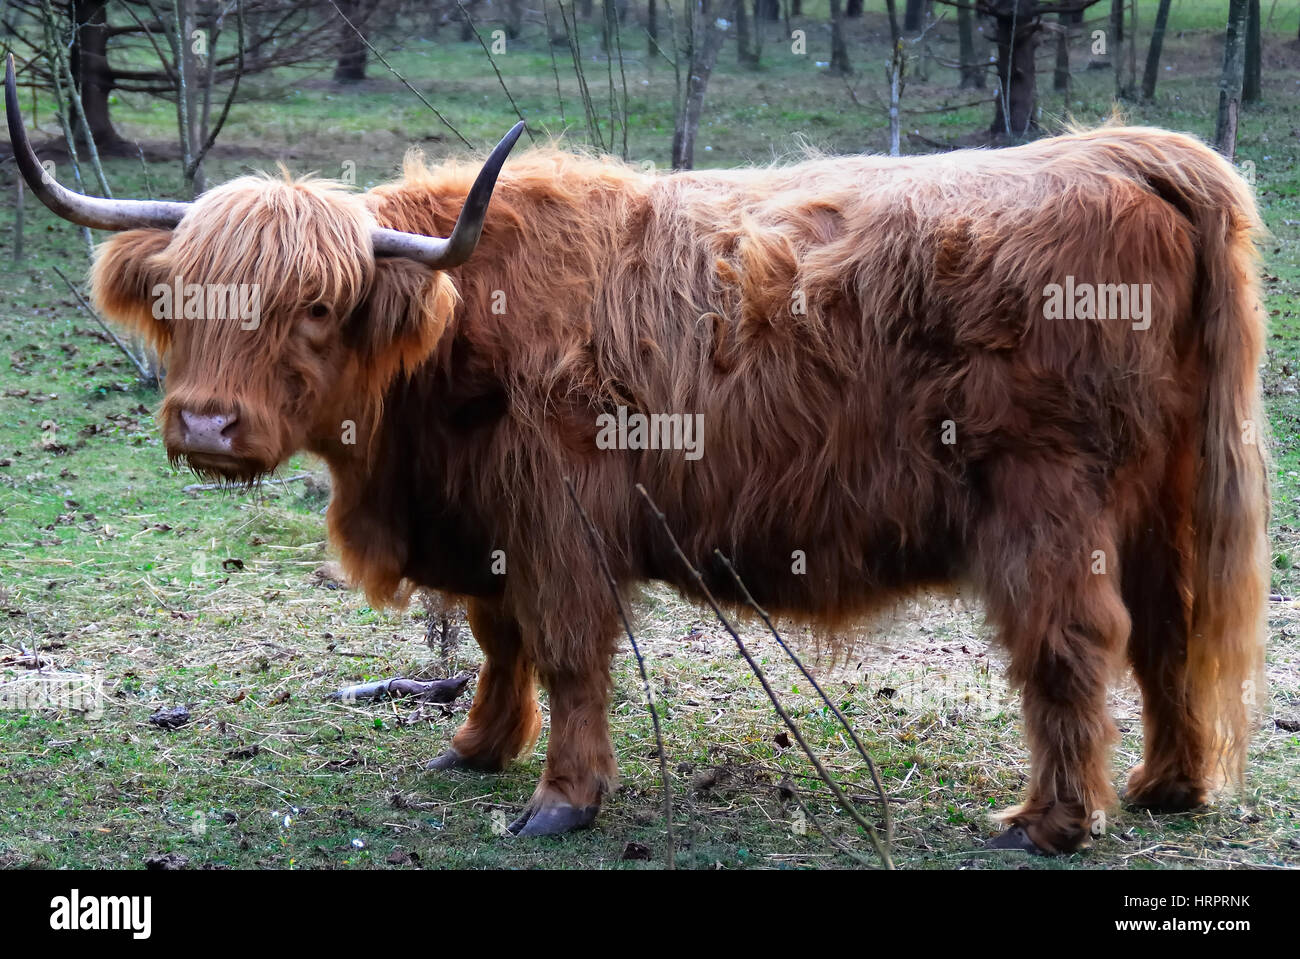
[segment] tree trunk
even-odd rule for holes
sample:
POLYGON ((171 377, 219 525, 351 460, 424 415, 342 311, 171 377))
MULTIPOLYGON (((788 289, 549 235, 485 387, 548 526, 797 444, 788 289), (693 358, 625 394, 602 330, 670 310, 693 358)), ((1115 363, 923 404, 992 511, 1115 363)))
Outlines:
POLYGON ((905 10, 903 29, 907 31, 918 31, 922 28, 927 0, 907 0, 905 10))
POLYGON ((982 89, 985 85, 985 72, 983 64, 976 58, 973 36, 973 17, 969 6, 964 5, 957 7, 957 18, 959 42, 959 53, 961 80, 960 89, 982 89))
POLYGON ((618 14, 614 0, 601 0, 602 6, 601 50, 612 60, 614 55, 615 36, 617 32, 618 14))
POLYGON ((266 53, 265 46, 265 29, 264 24, 267 18, 267 12, 257 7, 245 11, 245 29, 246 39, 245 62, 246 72, 256 72, 262 69, 266 53))
POLYGON ((752 69, 758 66, 758 59, 754 46, 749 16, 748 0, 738 0, 735 6, 735 13, 737 48, 737 59, 739 64, 752 69))
POLYGON ((803 16, 802 5, 802 0, 791 0, 790 10, 791 16, 803 16))
POLYGON ((340 20, 340 39, 339 54, 333 76, 333 81, 341 83, 353 83, 363 81, 365 77, 367 58, 367 48, 357 31, 362 29, 362 0, 339 0, 339 9, 348 21, 340 20), (347 21, 356 26, 355 30, 347 21))
MULTIPOLYGON (((106 0, 75 0, 71 13, 79 27, 75 32, 69 63, 75 83, 80 93, 88 130, 78 129, 77 134, 84 144, 87 131, 93 139, 100 154, 130 152, 130 146, 116 131, 111 121, 109 99, 115 81, 107 59, 107 35, 106 0)), ((69 110, 68 117, 76 116, 73 110, 69 110)))
POLYGON ((851 18, 861 17, 863 13, 863 0, 847 0, 845 8, 845 16, 851 18))
POLYGON ((1117 100, 1126 98, 1126 89, 1124 81, 1124 57, 1123 53, 1124 35, 1124 12, 1126 0, 1112 0, 1109 25, 1110 29, 1110 41, 1108 50, 1114 71, 1115 90, 1114 95, 1117 100))
POLYGON ((1137 0, 1130 0, 1130 25, 1127 33, 1128 41, 1127 51, 1128 55, 1128 71, 1126 87, 1126 94, 1130 97, 1135 97, 1137 90, 1138 79, 1137 66, 1137 45, 1139 33, 1138 12, 1137 0))
POLYGON ((504 28, 508 39, 516 39, 521 35, 525 11, 524 0, 506 0, 505 7, 505 15, 504 28))
POLYGON ((1142 97, 1146 100, 1153 99, 1159 76, 1159 65, 1164 37, 1166 30, 1171 0, 1161 0, 1156 15, 1144 71, 1142 86, 1142 97))
POLYGON ((1236 126, 1244 79, 1245 57, 1245 38, 1248 16, 1249 0, 1230 0, 1227 26, 1225 31, 1224 60, 1220 83, 1220 92, 1215 141, 1216 149, 1231 160, 1235 153, 1236 126))
POLYGON ((672 169, 692 169, 695 144, 707 86, 725 37, 725 31, 718 28, 716 19, 701 17, 697 14, 693 0, 687 0, 687 7, 694 22, 694 28, 689 35, 695 39, 689 53, 687 87, 686 95, 676 117, 672 148, 672 169))
POLYGON ((468 42, 474 39, 475 32, 470 11, 473 2, 465 2, 463 13, 458 6, 457 11, 459 15, 460 24, 459 37, 460 42, 468 42))
POLYGON ((1035 13, 1036 0, 1008 0, 995 9, 999 86, 998 95, 995 99, 995 117, 989 131, 995 136, 1020 138, 1036 129, 1036 92, 1035 51, 1039 26, 1035 13))
POLYGON ((1056 39, 1056 56, 1053 80, 1053 87, 1054 91, 1068 94, 1071 76, 1070 75, 1068 14, 1063 13, 1058 15, 1058 21, 1059 27, 1056 39))
POLYGON ((648 0, 647 7, 647 16, 646 29, 648 37, 648 53, 653 57, 658 47, 657 3, 656 0, 648 0))
POLYGON ((830 65, 831 72, 843 75, 852 74, 852 69, 849 61, 843 26, 843 18, 841 0, 830 0, 830 12, 832 39, 832 49, 830 65))
POLYGON ((1245 58, 1242 99, 1244 103, 1259 102, 1262 98, 1262 74, 1261 70, 1262 50, 1261 23, 1261 0, 1249 0, 1248 9, 1245 48, 1245 58))
MULTIPOLYGON (((549 25, 549 42, 552 46, 556 46, 568 48, 569 42, 568 17, 562 5, 558 5, 557 16, 551 16, 545 2, 542 5, 544 19, 549 25)), ((648 48, 649 52, 653 54, 657 48, 653 43, 649 43, 648 48)), ((654 34, 657 39, 657 29, 654 34)))
POLYGON ((183 173, 190 196, 195 197, 206 189, 206 177, 203 163, 194 163, 201 147, 200 136, 199 111, 201 93, 197 58, 192 41, 195 29, 195 20, 192 0, 175 0, 174 5, 179 53, 177 67, 181 82, 177 92, 178 110, 182 103, 185 111, 177 116, 181 140, 183 173))
POLYGON ((758 11, 757 17, 770 22, 778 22, 781 18, 781 7, 780 0, 757 0, 756 6, 758 11))

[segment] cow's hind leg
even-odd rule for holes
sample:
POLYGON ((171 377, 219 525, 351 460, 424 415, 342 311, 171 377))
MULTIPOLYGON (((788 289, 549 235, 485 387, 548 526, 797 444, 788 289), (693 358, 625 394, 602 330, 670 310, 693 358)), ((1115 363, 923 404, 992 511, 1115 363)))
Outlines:
POLYGON ((1023 723, 1031 757, 1030 783, 1025 801, 1000 815, 1009 828, 992 845, 1048 853, 1069 852, 1086 844, 1115 800, 1110 774, 1109 747, 1117 735, 1106 705, 1107 690, 1128 635, 1129 621, 1116 578, 1117 551, 1112 521, 1087 495, 1088 483, 1064 467, 1034 471, 1018 463, 1004 478, 1008 481, 979 534, 978 574, 989 613, 1010 653, 1011 680, 1022 692, 1023 723))
POLYGON ((1187 672, 1190 609, 1190 528, 1187 521, 1191 492, 1185 471, 1166 482, 1159 505, 1126 548, 1123 567, 1123 593, 1134 623, 1128 649, 1129 659, 1143 696, 1144 759, 1130 774, 1124 800, 1131 804, 1164 812, 1183 811, 1203 804, 1213 783, 1203 706, 1199 710, 1187 672))
POLYGON ((462 767, 498 771, 537 742, 542 719, 536 698, 536 672, 526 654, 518 623, 494 602, 472 599, 468 605, 468 618, 472 631, 484 654, 485 660, 479 674, 475 697, 466 721, 455 735, 450 748, 428 764, 431 769, 462 767))

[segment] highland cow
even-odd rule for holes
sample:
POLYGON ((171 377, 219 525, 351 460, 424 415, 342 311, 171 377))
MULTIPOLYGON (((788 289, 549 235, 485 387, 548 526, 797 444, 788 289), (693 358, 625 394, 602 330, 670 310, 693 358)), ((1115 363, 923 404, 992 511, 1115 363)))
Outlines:
POLYGON ((1113 803, 1107 687, 1127 665, 1143 693, 1144 761, 1128 775, 1129 802, 1183 811, 1242 773, 1262 655, 1268 501, 1257 370, 1265 331, 1257 294, 1254 199, 1227 161, 1190 137, 1153 129, 1105 127, 1006 149, 917 157, 828 156, 750 169, 652 174, 612 160, 534 148, 501 167, 518 128, 485 164, 408 162, 402 179, 358 195, 323 179, 252 176, 215 187, 190 204, 85 198, 44 179, 24 134, 10 73, 8 115, 19 165, 33 190, 66 220, 119 232, 100 247, 92 271, 93 300, 108 317, 149 339, 167 360, 166 394, 159 415, 169 455, 204 474, 252 482, 303 449, 326 461, 334 478, 328 529, 347 569, 375 603, 401 603, 416 586, 463 597, 484 660, 470 714, 433 767, 497 770, 535 744, 541 724, 536 685, 548 690, 551 724, 543 779, 512 831, 533 836, 589 825, 617 772, 607 722, 611 661, 621 635, 616 603, 565 482, 570 479, 621 590, 653 578, 696 590, 634 490, 643 483, 714 593, 738 603, 736 585, 711 554, 720 548, 766 610, 815 623, 828 635, 913 591, 968 583, 982 599, 1021 693, 1032 774, 999 844, 1057 853, 1087 843, 1096 815, 1113 803), (260 321, 155 317, 151 290, 178 281, 259 289, 260 321), (619 413, 682 417, 699 426, 701 456, 661 443, 597 442, 619 413), (1119 290, 1136 290, 1144 317, 1125 314, 1119 290), (1106 309, 1081 308, 1085 287, 1106 309))

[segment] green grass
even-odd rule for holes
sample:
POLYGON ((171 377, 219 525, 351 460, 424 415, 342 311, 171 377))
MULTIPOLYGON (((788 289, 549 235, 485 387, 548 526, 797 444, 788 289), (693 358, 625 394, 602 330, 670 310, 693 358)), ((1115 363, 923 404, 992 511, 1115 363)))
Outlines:
MULTIPOLYGON (((138 867, 149 854, 178 851, 194 865, 261 867, 662 867, 665 847, 658 760, 631 657, 617 659, 612 723, 623 782, 592 831, 560 839, 516 843, 496 834, 532 793, 546 745, 499 777, 423 772, 462 719, 466 703, 420 715, 410 703, 345 706, 323 698, 344 684, 397 675, 445 675, 478 663, 471 639, 442 654, 425 643, 427 611, 375 612, 354 592, 327 588, 313 573, 329 558, 319 495, 296 483, 244 493, 182 492, 192 478, 169 469, 151 411, 159 397, 134 385, 133 369, 98 333, 51 267, 82 276, 86 250, 77 232, 28 204, 25 262, 11 267, 8 229, 0 253, 7 270, 0 295, 0 682, 26 678, 32 652, 67 672, 102 672, 106 704, 99 719, 56 710, 0 711, 0 865, 138 867), (194 721, 172 732, 148 724, 154 710, 184 703, 194 721), (630 840, 650 846, 650 863, 619 859, 630 840)), ((1299 623, 1291 598, 1300 593, 1300 154, 1296 10, 1280 10, 1267 38, 1266 101, 1243 114, 1239 160, 1253 162, 1270 239, 1263 247, 1271 344, 1264 372, 1275 459, 1274 590, 1285 599, 1271 604, 1270 691, 1245 793, 1190 816, 1155 817, 1119 809, 1092 851, 1051 860, 971 850, 995 831, 986 814, 1015 801, 1026 779, 1018 706, 975 610, 941 603, 918 606, 861 641, 847 664, 821 664, 824 681, 876 758, 896 806, 898 863, 908 868, 1138 868, 1300 864, 1300 736, 1275 724, 1300 717, 1299 623)), ((832 804, 802 758, 778 743, 779 722, 727 639, 702 612, 652 587, 637 608, 674 774, 679 865, 729 868, 851 865, 802 815, 782 783, 792 784, 839 841, 868 856, 867 840, 832 804)), ((850 28, 856 75, 847 84, 815 65, 830 56, 822 21, 805 21, 811 51, 800 58, 770 29, 760 71, 740 71, 726 46, 709 92, 696 163, 719 167, 797 154, 805 141, 829 150, 883 150, 883 18, 874 12, 850 28)), ((458 141, 378 64, 361 87, 339 90, 321 72, 254 79, 207 168, 211 182, 277 163, 336 176, 351 161, 361 187, 389 178, 412 142, 439 158, 458 141)), ((476 144, 493 142, 515 119, 477 43, 452 43, 452 27, 438 43, 416 38, 384 46, 394 64, 476 144)), ((1129 119, 1208 135, 1214 120, 1221 2, 1176 3, 1156 102, 1123 105, 1129 119)), ((125 94, 113 108, 121 131, 147 143, 149 160, 109 158, 106 168, 117 195, 179 196, 170 107, 125 94)), ((585 137, 570 64, 557 47, 566 112, 561 120, 546 43, 533 26, 498 63, 521 108, 538 127, 585 137)), ((643 35, 626 33, 630 158, 666 165, 672 126, 672 67, 647 60, 643 35)), ((769 639, 750 627, 744 633, 824 760, 855 796, 870 792, 864 767, 769 639)), ((1081 69, 1087 50, 1074 43, 1075 87, 1067 100, 1040 77, 1045 128, 1068 116, 1094 123, 1110 113, 1111 75, 1081 69)), ((904 131, 955 142, 989 125, 990 104, 908 115, 904 131)), ((934 62, 927 81, 911 77, 903 106, 917 111, 967 103, 988 94, 955 90, 955 72, 934 62)), ((1113 698, 1123 736, 1115 762, 1116 784, 1141 753, 1139 706, 1127 687, 1113 698)), ((606 111, 603 61, 587 62, 597 105, 606 111)), ((939 27, 933 52, 955 58, 955 28, 939 27)), ((302 458, 284 466, 283 477, 320 467, 302 458)), ((41 129, 53 133, 49 102, 41 104, 41 129)), ((12 167, 4 167, 6 205, 12 209, 12 167)), ((1142 23, 1150 25, 1155 3, 1142 3, 1142 23)))

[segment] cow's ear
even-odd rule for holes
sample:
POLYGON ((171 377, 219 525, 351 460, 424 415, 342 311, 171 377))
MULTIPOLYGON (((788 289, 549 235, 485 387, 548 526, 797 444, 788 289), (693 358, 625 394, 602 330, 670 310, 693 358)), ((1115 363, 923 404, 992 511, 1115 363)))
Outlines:
POLYGON ((98 310, 113 322, 142 335, 159 354, 164 352, 170 339, 170 331, 166 321, 156 316, 155 305, 162 302, 157 295, 159 287, 169 283, 160 255, 170 242, 172 235, 170 231, 157 229, 139 229, 118 233, 97 248, 91 271, 91 287, 92 301, 98 310))
POLYGON ((444 274, 407 258, 377 258, 374 279, 367 294, 355 310, 350 320, 350 339, 360 358, 370 390, 381 392, 398 372, 414 370, 434 352, 451 317, 458 299, 454 285, 444 274))

